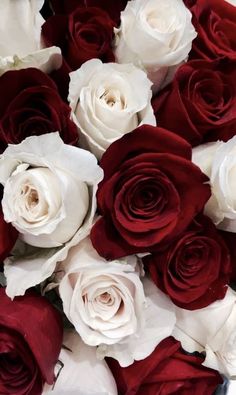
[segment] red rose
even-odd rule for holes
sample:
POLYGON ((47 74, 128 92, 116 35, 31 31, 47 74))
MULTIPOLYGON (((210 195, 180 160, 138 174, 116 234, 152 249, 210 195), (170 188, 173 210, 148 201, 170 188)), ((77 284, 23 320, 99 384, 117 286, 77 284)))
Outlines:
POLYGON ((120 14, 122 10, 124 10, 127 4, 128 0, 118 0, 114 1, 108 0, 51 0, 53 11, 57 14, 64 14, 73 12, 76 8, 81 7, 85 8, 90 7, 97 7, 101 9, 106 11, 112 20, 116 22, 116 25, 118 25, 120 20, 120 14))
POLYGON ((100 164, 104 171, 104 179, 99 185, 97 197, 99 211, 102 216, 95 224, 91 232, 92 243, 99 254, 107 259, 113 259, 130 254, 146 251, 150 251, 162 242, 170 241, 186 228, 198 212, 202 210, 210 195, 209 185, 205 184, 207 177, 191 161, 191 147, 186 141, 166 130, 148 125, 144 125, 113 143, 107 150, 103 156, 100 164))
POLYGON ((197 38, 193 42, 192 50, 190 54, 190 58, 199 59, 199 58, 208 59, 213 59, 221 56, 225 56, 233 60, 236 60, 236 41, 235 37, 236 25, 236 7, 223 0, 197 0, 195 5, 191 6, 191 11, 193 14, 193 23, 198 34, 197 38))
POLYGON ((164 340, 159 344, 151 355, 144 360, 135 362, 128 367, 124 368, 120 367, 116 360, 108 358, 107 362, 115 378, 119 395, 173 395, 212 395, 216 389, 223 381, 220 375, 217 371, 201 366, 204 359, 200 356, 186 354, 182 348, 180 343, 170 336, 164 340))
POLYGON ((222 239, 219 235, 213 223, 207 217, 201 216, 184 232, 163 251, 154 253, 144 258, 145 265, 156 285, 171 298, 174 303, 180 307, 191 310, 205 307, 219 299, 223 299, 227 290, 227 286, 231 270, 231 265, 229 253, 222 239))
POLYGON ((65 143, 70 144, 76 143, 78 139, 78 135, 76 127, 70 119, 71 108, 62 101, 54 83, 49 77, 38 69, 29 68, 27 69, 7 72, 0 77, 0 90, 5 93, 1 95, 0 108, 0 149, 3 151, 9 143, 13 144, 17 144, 29 136, 59 131, 61 137, 65 143))
POLYGON ((42 31, 46 45, 50 46, 55 45, 60 47, 62 51, 62 54, 70 70, 76 70, 86 61, 93 58, 98 58, 105 62, 110 62, 114 61, 114 57, 112 49, 113 31, 114 24, 106 12, 101 9, 94 7, 89 7, 87 8, 76 8, 70 15, 55 15, 49 18, 44 24, 42 28, 42 31))
POLYGON ((0 242, 0 263, 9 255, 17 239, 18 235, 18 233, 16 229, 9 223, 9 224, 4 221, 4 215, 3 217, 2 207, 0 210, 0 233, 1 237, 0 242))
POLYGON ((215 141, 219 139, 226 141, 235 135, 236 131, 236 62, 224 59, 213 61, 191 61, 180 67, 176 73, 172 83, 155 98, 152 102, 158 125, 173 131, 184 138, 194 146, 206 141, 215 141))
POLYGON ((49 384, 53 384, 54 380, 54 368, 61 350, 63 329, 60 315, 46 299, 34 293, 29 293, 22 297, 15 298, 13 301, 5 295, 5 289, 1 287, 0 292, 0 394, 17 395, 40 395, 45 381, 49 384))

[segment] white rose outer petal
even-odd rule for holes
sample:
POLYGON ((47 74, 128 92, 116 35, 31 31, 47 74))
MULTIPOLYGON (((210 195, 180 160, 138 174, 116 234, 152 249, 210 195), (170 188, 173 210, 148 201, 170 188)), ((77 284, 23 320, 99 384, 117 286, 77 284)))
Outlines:
POLYGON ((86 62, 76 71, 70 73, 69 100, 72 111, 72 119, 77 125, 80 131, 80 145, 94 153, 99 160, 110 144, 132 130, 145 123, 147 124, 156 125, 156 121, 151 104, 151 83, 148 79, 145 72, 130 64, 125 64, 121 65, 114 63, 108 63, 104 64, 98 59, 93 59, 86 62))
MULTIPOLYGON (((0 158, 0 181, 4 186, 15 169, 24 165, 17 166, 21 163, 40 168, 45 167, 51 169, 56 174, 65 177, 67 174, 70 185, 66 184, 65 179, 62 180, 65 190, 65 192, 62 187, 61 193, 65 203, 63 207, 65 218, 61 217, 63 226, 58 225, 53 232, 50 222, 44 226, 45 235, 41 231, 41 235, 31 235, 31 240, 37 241, 37 246, 44 247, 44 242, 51 243, 58 248, 50 250, 21 245, 15 255, 5 260, 4 271, 7 278, 7 294, 12 298, 19 295, 23 295, 27 289, 40 283, 50 276, 55 270, 57 262, 64 260, 70 248, 78 243, 89 234, 92 224, 96 209, 96 193, 98 184, 102 179, 103 175, 103 171, 97 164, 97 160, 91 153, 78 148, 72 147, 64 144, 60 138, 58 133, 51 133, 46 135, 30 137, 25 140, 20 144, 16 145, 10 145, 0 158), (77 193, 75 194, 73 183, 70 183, 71 179, 78 180, 77 186, 87 184, 87 191, 84 197, 84 212, 80 206, 78 216, 75 215, 75 208, 77 193), (78 229, 74 228, 75 232, 71 236, 72 222, 76 221, 73 226, 77 224, 78 229), (86 211, 87 213, 81 226, 82 217, 86 211), (89 197, 89 206, 87 210, 87 193, 89 197), (63 238, 68 241, 62 243, 63 238)), ((6 212, 7 216, 11 210, 10 206, 6 212)), ((28 240, 30 240, 30 236, 22 235, 28 240)), ((7 198, 3 206, 3 212, 7 202, 7 198)))
POLYGON ((41 27, 44 22, 44 20, 39 12, 43 5, 44 1, 40 0, 0 0, 0 75, 9 70, 17 70, 30 67, 34 67, 38 68, 44 72, 49 73, 53 70, 59 68, 62 63, 61 49, 55 46, 47 48, 44 48, 44 44, 41 38, 41 27))
MULTIPOLYGON (((99 361, 96 356, 96 348, 85 345, 79 336, 75 331, 65 331, 63 343, 68 349, 62 349, 59 358, 63 365, 55 385, 53 387, 46 384, 43 391, 43 395, 117 395, 117 390, 114 378, 105 361, 99 361)), ((55 370, 55 374, 57 374, 60 368, 59 363, 55 370)))
POLYGON ((236 294, 233 290, 229 288, 224 299, 213 303, 203 309, 191 311, 176 307, 176 314, 177 318, 176 327, 172 335, 181 342, 184 349, 189 352, 200 351, 198 352, 206 351, 206 358, 203 364, 206 366, 217 370, 228 377, 232 377, 236 375, 236 294))
POLYGON ((236 6, 236 0, 226 0, 227 2, 234 6, 236 6))
POLYGON ((225 143, 221 141, 201 145, 193 149, 193 162, 200 167, 203 172, 207 174, 210 179, 210 183, 212 192, 212 195, 205 207, 205 212, 213 221, 218 228, 230 232, 236 232, 236 136, 233 137, 225 143))
POLYGON ((193 39, 198 36, 191 22, 192 17, 191 13, 184 4, 182 0, 133 0, 128 2, 126 8, 121 14, 121 25, 119 29, 115 29, 116 36, 115 47, 115 55, 119 63, 127 63, 131 62, 140 67, 147 70, 149 78, 155 83, 154 90, 158 90, 166 78, 170 80, 172 72, 169 68, 175 67, 186 60, 191 49, 193 39))

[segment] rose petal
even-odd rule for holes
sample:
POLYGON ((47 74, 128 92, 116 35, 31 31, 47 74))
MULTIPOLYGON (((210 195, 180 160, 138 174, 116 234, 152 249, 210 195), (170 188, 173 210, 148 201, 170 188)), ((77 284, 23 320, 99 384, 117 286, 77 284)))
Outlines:
POLYGON ((63 364, 63 367, 54 386, 52 387, 45 385, 43 395, 93 395, 117 395, 116 385, 113 377, 105 361, 99 361, 96 356, 96 349, 85 345, 78 335, 73 330, 65 332, 63 344, 68 349, 62 349, 59 359, 63 364))

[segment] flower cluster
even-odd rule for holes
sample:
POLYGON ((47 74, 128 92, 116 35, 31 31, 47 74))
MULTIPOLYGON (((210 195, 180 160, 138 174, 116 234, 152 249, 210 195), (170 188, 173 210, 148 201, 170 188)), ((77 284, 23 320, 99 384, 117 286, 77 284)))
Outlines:
POLYGON ((226 394, 228 382, 236 377, 236 268, 235 264, 236 216, 236 5, 234 0, 16 0, 1 0, 0 9, 1 32, 0 43, 0 181, 1 188, 0 227, 0 393, 11 395, 118 395, 226 394))

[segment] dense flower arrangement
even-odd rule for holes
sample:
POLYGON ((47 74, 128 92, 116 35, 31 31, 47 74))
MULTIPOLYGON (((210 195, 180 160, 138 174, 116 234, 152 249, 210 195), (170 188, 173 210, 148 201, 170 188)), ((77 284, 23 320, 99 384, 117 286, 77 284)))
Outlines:
POLYGON ((0 181, 1 187, 0 238, 0 395, 224 395, 232 391, 236 370, 236 38, 236 2, 232 0, 37 0, 0 0, 0 181))

